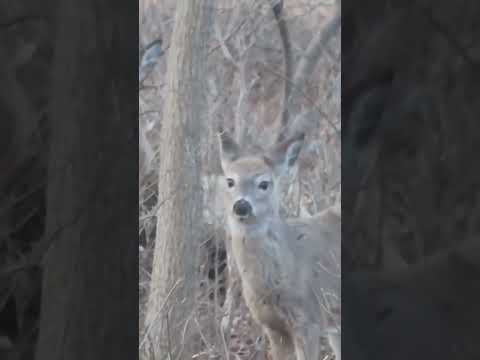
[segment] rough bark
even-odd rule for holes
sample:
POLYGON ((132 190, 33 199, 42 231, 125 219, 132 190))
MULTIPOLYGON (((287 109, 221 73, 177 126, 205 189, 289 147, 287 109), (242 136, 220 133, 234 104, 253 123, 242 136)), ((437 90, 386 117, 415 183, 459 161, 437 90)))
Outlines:
POLYGON ((53 77, 52 120, 52 138, 48 176, 46 236, 43 243, 49 248, 44 261, 44 274, 40 332, 36 358, 53 360, 60 359, 134 359, 138 354, 136 342, 138 334, 138 271, 137 228, 131 223, 137 219, 137 192, 132 182, 138 170, 137 143, 137 103, 131 101, 137 88, 137 73, 138 63, 136 43, 136 24, 128 23, 136 9, 135 3, 128 7, 118 2, 110 1, 102 2, 69 0, 61 2, 53 77))
POLYGON ((210 1, 190 0, 178 1, 174 29, 169 52, 167 81, 168 95, 165 104, 160 139, 159 193, 159 203, 157 229, 152 278, 147 316, 147 331, 156 359, 164 359, 168 354, 175 358, 181 352, 187 359, 191 342, 188 338, 188 318, 192 312, 194 303, 193 292, 196 269, 195 258, 200 226, 202 220, 201 166, 201 140, 206 117, 204 79, 206 68, 206 51, 210 20, 208 14, 212 11, 210 1))

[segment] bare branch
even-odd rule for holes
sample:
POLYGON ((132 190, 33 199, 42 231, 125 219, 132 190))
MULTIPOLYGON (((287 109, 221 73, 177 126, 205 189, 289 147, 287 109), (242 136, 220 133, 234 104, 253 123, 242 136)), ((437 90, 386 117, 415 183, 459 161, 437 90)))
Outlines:
MULTIPOLYGON (((335 131, 339 135, 340 131, 334 123, 329 120, 325 113, 317 104, 314 99, 311 98, 303 89, 293 82, 285 77, 280 73, 273 69, 265 65, 265 69, 273 74, 282 78, 286 81, 289 82, 293 89, 300 93, 312 106, 315 110, 335 131)), ((293 132, 292 129, 296 129, 296 123, 297 119, 291 125, 287 124, 281 128, 280 134, 278 137, 277 141, 282 139, 289 133, 293 132)))
MULTIPOLYGON (((308 78, 312 73, 322 54, 326 50, 329 40, 335 35, 341 24, 341 19, 340 12, 337 11, 333 18, 328 22, 323 30, 318 32, 316 36, 311 41, 307 48, 305 56, 301 60, 294 75, 293 82, 299 87, 303 87, 308 78)), ((287 100, 290 102, 291 98, 287 100)))
MULTIPOLYGON (((282 16, 283 8, 283 0, 281 0, 273 6, 273 12, 275 17, 277 21, 279 31, 282 43, 284 55, 284 71, 286 80, 291 79, 292 73, 291 41, 288 29, 285 18, 282 16)), ((284 81, 284 94, 282 107, 281 120, 281 126, 284 127, 287 125, 289 116, 288 113, 288 102, 290 98, 290 94, 291 88, 289 81, 284 81)), ((278 138, 281 140, 281 137, 278 138)))
POLYGON ((214 25, 214 29, 215 35, 218 41, 220 49, 221 49, 224 56, 231 64, 237 68, 238 68, 238 64, 237 61, 233 55, 227 43, 227 40, 223 38, 223 36, 221 32, 221 30, 217 21, 215 21, 214 25))
MULTIPOLYGON (((340 7, 338 3, 335 14, 322 31, 318 32, 316 36, 311 41, 307 49, 294 74, 292 74, 291 62, 292 64, 290 41, 284 20, 278 22, 281 33, 285 32, 282 39, 286 44, 285 51, 287 58, 285 72, 286 76, 284 98, 281 121, 281 129, 277 139, 279 141, 286 137, 290 127, 295 127, 295 125, 288 125, 291 121, 290 116, 294 94, 301 94, 306 98, 303 88, 308 78, 313 71, 327 45, 330 40, 336 33, 341 24, 340 7)), ((338 131, 336 126, 327 121, 338 131)))

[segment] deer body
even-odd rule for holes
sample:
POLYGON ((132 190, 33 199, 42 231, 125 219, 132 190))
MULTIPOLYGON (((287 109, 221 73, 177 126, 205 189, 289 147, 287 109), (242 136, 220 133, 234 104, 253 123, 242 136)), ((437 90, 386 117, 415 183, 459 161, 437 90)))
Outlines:
MULTIPOLYGON (((303 138, 290 140, 277 146, 271 153, 263 156, 242 156, 238 147, 228 135, 224 133, 220 136, 222 166, 226 179, 224 196, 231 239, 231 251, 241 278, 244 299, 253 317, 262 327, 269 338, 275 360, 318 360, 320 353, 320 337, 326 335, 327 318, 321 292, 325 290, 340 294, 340 279, 331 272, 335 261, 340 259, 340 216, 330 212, 308 219, 284 219, 279 215, 278 180, 286 168, 295 162, 303 138)), ((336 358, 340 360, 339 334, 329 334, 330 342, 335 352, 336 358)))

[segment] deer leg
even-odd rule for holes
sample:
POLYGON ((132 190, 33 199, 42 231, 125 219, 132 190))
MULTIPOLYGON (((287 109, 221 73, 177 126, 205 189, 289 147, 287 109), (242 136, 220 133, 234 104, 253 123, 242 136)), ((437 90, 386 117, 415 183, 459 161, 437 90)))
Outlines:
POLYGON ((284 333, 271 329, 267 329, 266 332, 269 339, 272 350, 273 360, 293 360, 294 348, 292 341, 290 336, 284 333))

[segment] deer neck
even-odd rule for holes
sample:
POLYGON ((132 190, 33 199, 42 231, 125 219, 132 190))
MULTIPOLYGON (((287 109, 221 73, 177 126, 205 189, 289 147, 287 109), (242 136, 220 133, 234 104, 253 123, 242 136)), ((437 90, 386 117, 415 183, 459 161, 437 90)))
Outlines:
POLYGON ((257 284, 261 287, 266 285, 261 282, 270 281, 273 277, 280 276, 281 263, 286 261, 291 262, 288 258, 289 254, 284 234, 288 231, 286 223, 278 217, 264 221, 260 224, 243 224, 234 219, 230 219, 230 225, 233 255, 243 283, 248 285, 257 284))
POLYGON ((280 217, 275 216, 261 221, 250 223, 243 223, 233 218, 229 218, 229 227, 233 242, 242 247, 255 249, 263 246, 267 239, 273 237, 278 237, 277 233, 281 231, 281 228, 285 226, 285 222, 280 219, 280 217))

